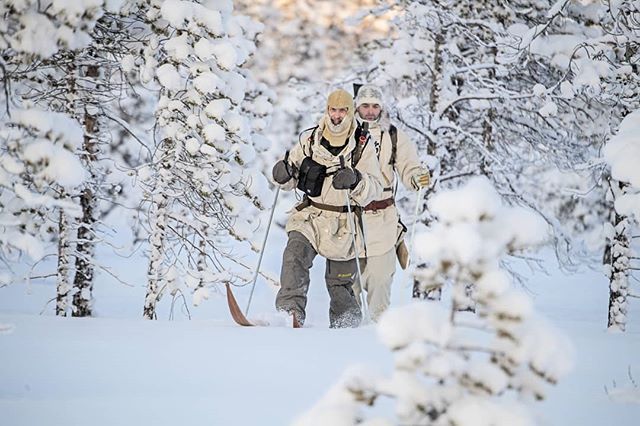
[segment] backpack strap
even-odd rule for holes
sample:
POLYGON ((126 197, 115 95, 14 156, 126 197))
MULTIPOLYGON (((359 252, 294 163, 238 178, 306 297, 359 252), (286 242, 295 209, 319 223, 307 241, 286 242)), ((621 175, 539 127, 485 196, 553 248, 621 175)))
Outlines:
POLYGON ((352 153, 351 162, 352 168, 355 168, 362 156, 362 154, 370 138, 370 135, 368 129, 368 124, 365 122, 356 130, 357 134, 356 146, 352 153))
POLYGON ((315 137, 316 131, 317 130, 319 126, 315 126, 312 131, 308 139, 309 153, 309 157, 313 158, 313 145, 315 137))
POLYGON ((395 165, 397 153, 397 129, 392 123, 389 128, 389 133, 391 141, 391 157, 390 155, 389 165, 390 165, 395 168, 395 165))
POLYGON ((303 152, 304 154, 304 147, 300 138, 301 138, 302 134, 308 131, 308 130, 312 130, 311 134, 310 135, 307 139, 307 140, 309 147, 309 157, 313 157, 313 151, 312 146, 316 131, 319 127, 317 124, 316 126, 308 128, 303 130, 299 133, 298 140, 299 144, 301 144, 303 152))

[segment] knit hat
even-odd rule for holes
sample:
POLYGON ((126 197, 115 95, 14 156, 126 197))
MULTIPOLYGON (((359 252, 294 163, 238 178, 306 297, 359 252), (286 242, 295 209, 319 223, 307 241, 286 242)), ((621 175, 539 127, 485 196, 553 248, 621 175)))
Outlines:
POLYGON ((380 88, 374 85, 370 84, 365 84, 360 87, 356 96, 355 103, 356 109, 363 104, 377 104, 381 106, 383 105, 382 98, 382 92, 380 88))
POLYGON ((347 92, 341 89, 337 89, 330 94, 327 101, 327 108, 323 120, 324 127, 322 136, 329 141, 330 145, 335 146, 340 146, 344 145, 347 139, 355 127, 353 97, 347 92), (333 124, 329 115, 329 108, 345 108, 348 110, 347 114, 338 126, 333 124))
POLYGON ((327 102, 327 109, 332 108, 344 108, 353 109, 353 97, 346 91, 342 89, 337 89, 332 92, 329 96, 327 102))

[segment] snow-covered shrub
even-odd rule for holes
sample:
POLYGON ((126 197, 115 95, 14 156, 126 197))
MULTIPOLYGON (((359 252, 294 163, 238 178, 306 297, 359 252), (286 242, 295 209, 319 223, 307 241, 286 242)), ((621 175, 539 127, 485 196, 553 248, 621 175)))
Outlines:
POLYGON ((394 353, 395 369, 390 378, 359 367, 349 371, 316 407, 299 420, 300 425, 322 424, 323 419, 338 419, 336 424, 355 425, 409 424, 413 425, 506 426, 535 424, 526 404, 527 400, 544 399, 546 385, 556 383, 571 366, 571 347, 566 338, 534 313, 532 303, 524 292, 512 286, 510 276, 500 268, 500 261, 507 253, 522 250, 541 243, 547 238, 547 226, 537 215, 521 208, 504 206, 498 194, 486 178, 477 177, 459 189, 434 196, 429 206, 438 220, 426 232, 417 238, 417 250, 428 267, 419 271, 418 281, 426 288, 442 287, 447 281, 453 285, 450 302, 416 301, 409 305, 392 309, 382 317, 377 330, 381 341, 394 353), (395 417, 390 421, 376 417, 366 421, 362 405, 373 405, 382 397, 394 398, 396 403, 395 417), (456 308, 468 283, 473 283, 476 315, 458 312, 456 308))

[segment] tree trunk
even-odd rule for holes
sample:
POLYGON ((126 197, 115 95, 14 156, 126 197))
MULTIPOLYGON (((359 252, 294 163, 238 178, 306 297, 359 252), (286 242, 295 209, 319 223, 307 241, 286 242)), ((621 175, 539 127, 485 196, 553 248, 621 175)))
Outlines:
MULTIPOLYGON (((429 99, 429 109, 430 125, 429 123, 430 130, 432 129, 433 121, 440 99, 443 83, 443 73, 444 61, 443 54, 445 39, 445 34, 436 34, 434 41, 434 52, 433 67, 432 84, 429 99)), ((436 141, 427 140, 427 154, 434 156, 436 155, 437 147, 436 141)))
MULTIPOLYGON (((445 36, 444 29, 442 33, 434 34, 434 50, 433 69, 431 90, 429 96, 429 111, 428 116, 432 119, 435 115, 440 99, 443 82, 443 64, 444 60, 443 55, 445 36)), ((426 290, 421 289, 418 281, 414 279, 412 293, 412 298, 421 299, 440 300, 441 294, 441 288, 426 290)), ((427 155, 435 155, 437 148, 435 141, 427 141, 427 155)), ((424 191, 422 203, 426 204, 429 191, 424 191)), ((426 267, 426 265, 417 265, 417 269, 426 267)), ((425 205, 421 206, 424 211, 425 205)))
POLYGON ((202 224, 201 229, 201 234, 199 244, 199 251, 198 255, 197 268, 199 280, 198 284, 197 289, 204 288, 206 284, 205 279, 205 273, 207 265, 207 259, 206 250, 208 234, 208 227, 206 224, 202 224))
MULTIPOLYGON (((77 237, 74 288, 72 315, 79 317, 91 316, 93 299, 92 294, 95 271, 94 270, 95 238, 95 213, 96 199, 94 191, 91 186, 95 184, 95 175, 94 171, 97 151, 96 134, 98 130, 97 118, 85 111, 84 124, 83 162, 88 170, 92 171, 92 179, 86 185, 81 194, 80 200, 83 216, 78 226, 77 237)), ((97 66, 88 66, 86 77, 99 77, 99 71, 97 66)))
MULTIPOLYGON (((608 320, 607 325, 609 329, 616 330, 625 331, 627 318, 627 301, 629 286, 629 266, 630 240, 628 236, 629 224, 629 219, 625 216, 618 214, 613 207, 611 213, 611 221, 614 231, 611 241, 609 241, 605 252, 604 262, 608 267, 609 290, 608 320)), ((612 202, 620 195, 624 193, 626 184, 614 180, 609 177, 609 184, 611 192, 614 196, 612 202)))
MULTIPOLYGON (((496 110, 494 107, 490 107, 487 111, 486 117, 484 119, 482 125, 482 138, 485 149, 489 152, 492 152, 494 148, 493 133, 493 124, 496 118, 496 110)), ((480 166, 482 174, 489 177, 490 167, 487 161, 487 158, 483 156, 481 165, 480 166)), ((496 58, 498 53, 496 48, 492 47, 487 50, 493 60, 494 64, 496 63, 496 58)), ((496 79, 496 73, 495 68, 490 68, 488 71, 488 76, 490 80, 496 79)))
POLYGON ((78 227, 77 235, 76 256, 76 261, 75 263, 76 271, 73 284, 74 290, 72 315, 78 317, 92 316, 93 299, 92 295, 94 276, 94 258, 95 246, 93 226, 95 222, 94 214, 95 200, 93 192, 90 188, 85 188, 82 193, 80 199, 83 215, 82 220, 78 227))
POLYGON ((156 304, 160 299, 165 285, 165 274, 163 270, 164 250, 164 245, 166 238, 169 202, 169 190, 172 178, 172 171, 173 165, 178 159, 181 153, 179 144, 175 145, 170 139, 165 139, 161 150, 163 159, 161 160, 157 183, 151 195, 150 234, 150 254, 148 272, 148 284, 143 313, 143 317, 149 319, 157 319, 156 304))
POLYGON ((434 47, 433 72, 429 106, 429 111, 433 114, 436 112, 442 90, 443 78, 443 62, 444 60, 442 56, 445 42, 445 34, 435 34, 434 47))
POLYGON ((148 282, 143 314, 143 317, 149 319, 156 319, 156 303, 161 298, 160 290, 162 287, 163 274, 162 267, 164 252, 164 242, 166 234, 166 222, 168 199, 164 193, 160 193, 155 198, 159 199, 154 201, 151 210, 150 226, 151 230, 150 235, 150 243, 151 247, 148 270, 148 282))
POLYGON ((67 316, 68 306, 68 299, 71 288, 69 274, 69 249, 70 245, 69 240, 69 225, 66 216, 63 211, 60 211, 59 216, 58 258, 57 271, 57 285, 56 308, 56 316, 67 316))

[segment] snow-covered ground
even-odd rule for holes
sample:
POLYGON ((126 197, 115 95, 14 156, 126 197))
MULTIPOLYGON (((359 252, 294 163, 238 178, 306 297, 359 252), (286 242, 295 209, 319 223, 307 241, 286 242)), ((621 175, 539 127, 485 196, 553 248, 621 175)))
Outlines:
MULTIPOLYGON (((34 283, 29 288, 20 283, 0 289, 0 424, 10 426, 33 425, 230 425, 287 425, 311 406, 334 384, 348 365, 367 364, 387 373, 392 370, 392 355, 378 341, 374 326, 342 330, 328 330, 328 298, 322 281, 324 261, 319 257, 314 266, 307 325, 302 329, 289 329, 273 313, 274 291, 260 279, 249 316, 271 320, 275 327, 243 328, 232 324, 222 295, 214 296, 197 307, 189 306, 190 321, 180 299, 175 302, 173 320, 169 321, 170 299, 161 303, 158 322, 141 320, 144 274, 143 259, 111 259, 127 282, 138 284, 130 288, 101 273, 96 289, 96 318, 55 318, 52 303, 40 313, 55 293, 53 286, 34 283)), ((547 263, 551 275, 534 274, 527 285, 538 309, 569 336, 575 347, 575 370, 550 391, 548 400, 532 405, 541 425, 567 426, 638 425, 640 411, 640 303, 631 298, 630 322, 626 334, 606 332, 607 285, 604 276, 596 271, 567 276, 553 270, 553 262, 547 263)), ((264 269, 277 276, 285 236, 277 228, 268 244, 264 269)), ((397 273, 392 302, 395 306, 409 302, 410 291, 402 274, 397 273)), ((249 288, 236 288, 236 295, 242 308, 246 305, 249 288)), ((375 410, 390 410, 393 406, 387 401, 375 410)))

